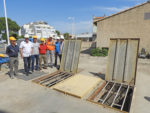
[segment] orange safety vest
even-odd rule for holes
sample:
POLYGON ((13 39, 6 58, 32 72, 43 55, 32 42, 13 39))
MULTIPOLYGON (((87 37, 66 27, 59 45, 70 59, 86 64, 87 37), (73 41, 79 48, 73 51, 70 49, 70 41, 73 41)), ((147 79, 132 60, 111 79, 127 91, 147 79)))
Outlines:
POLYGON ((46 44, 47 45, 47 49, 50 50, 55 50, 55 45, 53 40, 49 42, 48 40, 46 44))

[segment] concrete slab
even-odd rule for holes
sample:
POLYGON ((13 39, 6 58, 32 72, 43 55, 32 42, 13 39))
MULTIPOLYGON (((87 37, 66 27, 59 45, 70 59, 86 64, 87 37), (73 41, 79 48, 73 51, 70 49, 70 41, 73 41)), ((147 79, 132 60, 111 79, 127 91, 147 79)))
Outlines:
POLYGON ((71 77, 70 78, 63 81, 64 82, 59 83, 52 87, 52 88, 56 90, 64 93, 67 94, 80 98, 82 98, 97 86, 97 85, 103 80, 98 77, 90 76, 89 76, 78 74, 76 75, 75 75, 71 77))

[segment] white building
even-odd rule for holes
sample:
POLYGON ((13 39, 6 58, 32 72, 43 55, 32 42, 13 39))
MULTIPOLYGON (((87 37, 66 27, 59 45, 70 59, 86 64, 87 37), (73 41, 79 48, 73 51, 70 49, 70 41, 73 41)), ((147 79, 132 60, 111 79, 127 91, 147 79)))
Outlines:
POLYGON ((84 33, 76 35, 77 40, 78 39, 81 39, 83 41, 93 41, 93 34, 91 33, 84 33))
POLYGON ((56 30, 51 26, 47 24, 49 23, 42 21, 36 21, 38 22, 33 22, 26 24, 23 25, 19 31, 19 36, 26 35, 24 34, 29 34, 31 36, 35 35, 39 38, 43 37, 46 38, 48 38, 51 34, 54 38, 58 36, 57 35, 56 30))

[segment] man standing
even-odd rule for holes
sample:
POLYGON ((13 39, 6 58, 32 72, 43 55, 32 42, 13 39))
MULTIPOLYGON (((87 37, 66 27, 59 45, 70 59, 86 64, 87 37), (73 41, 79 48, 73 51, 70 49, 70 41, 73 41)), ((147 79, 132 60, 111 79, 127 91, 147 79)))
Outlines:
POLYGON ((52 36, 50 36, 46 44, 47 46, 47 50, 46 54, 47 60, 47 67, 49 63, 48 64, 49 58, 49 54, 50 56, 50 66, 52 69, 53 65, 53 57, 55 48, 55 44, 52 38, 52 36))
POLYGON ((38 68, 39 62, 39 43, 37 41, 37 36, 33 36, 33 48, 32 61, 32 68, 31 69, 33 73, 34 71, 34 63, 36 59, 36 66, 35 70, 38 70, 39 66, 38 68))
POLYGON ((29 41, 29 35, 27 34, 23 37, 25 37, 25 41, 21 42, 20 47, 20 52, 22 59, 23 57, 24 63, 24 68, 26 75, 27 76, 32 73, 29 73, 30 69, 31 56, 33 52, 33 43, 29 41))
POLYGON ((60 40, 59 52, 60 60, 61 62, 63 48, 64 42, 64 37, 65 36, 61 35, 60 40))
POLYGON ((9 39, 11 43, 12 44, 8 46, 6 50, 6 54, 8 55, 10 59, 9 64, 10 71, 9 72, 11 80, 12 79, 14 78, 14 74, 16 77, 18 74, 18 63, 19 65, 18 56, 19 48, 17 44, 16 46, 16 38, 12 37, 9 38, 9 39), (13 69, 14 67, 14 71, 13 73, 13 69))
POLYGON ((44 69, 47 69, 46 64, 46 53, 47 47, 45 43, 45 39, 43 38, 40 39, 41 43, 39 49, 39 67, 40 71, 42 68, 42 64, 41 66, 42 60, 43 58, 44 64, 44 69))
POLYGON ((55 46, 55 65, 57 68, 57 57, 58 55, 60 59, 59 52, 59 48, 60 44, 59 39, 61 38, 57 37, 56 39, 55 46))

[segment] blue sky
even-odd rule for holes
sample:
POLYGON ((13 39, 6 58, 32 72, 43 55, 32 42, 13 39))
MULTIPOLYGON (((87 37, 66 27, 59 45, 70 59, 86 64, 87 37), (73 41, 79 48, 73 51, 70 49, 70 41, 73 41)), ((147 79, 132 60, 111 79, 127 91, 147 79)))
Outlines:
MULTIPOLYGON (((104 14, 107 16, 112 15, 110 14, 116 13, 120 11, 145 2, 146 0, 6 0, 7 9, 7 13, 8 17, 17 22, 20 26, 27 23, 35 21, 42 20, 47 22, 56 29, 63 33, 67 32, 71 33, 71 30, 72 20, 69 20, 68 17, 74 17, 75 28, 75 32, 76 34, 86 32, 92 32, 92 20, 93 16, 104 16, 104 14)), ((0 0, 0 17, 4 16, 3 4, 3 0, 0 0)))

